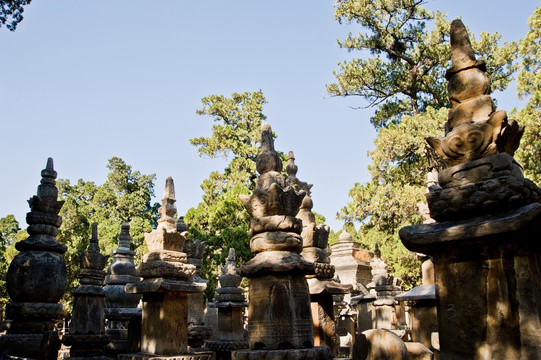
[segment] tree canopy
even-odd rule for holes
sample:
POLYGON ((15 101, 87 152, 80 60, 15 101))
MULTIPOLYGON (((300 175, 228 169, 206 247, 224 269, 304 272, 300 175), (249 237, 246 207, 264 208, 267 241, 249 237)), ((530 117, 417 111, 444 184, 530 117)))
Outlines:
POLYGON ((24 6, 30 4, 32 0, 0 0, 0 27, 5 26, 11 31, 15 31, 17 26, 23 19, 24 6))

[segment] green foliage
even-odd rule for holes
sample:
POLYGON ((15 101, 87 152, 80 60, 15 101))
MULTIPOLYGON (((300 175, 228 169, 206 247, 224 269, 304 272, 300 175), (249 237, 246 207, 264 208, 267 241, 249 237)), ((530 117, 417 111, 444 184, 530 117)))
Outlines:
POLYGON ((215 123, 212 127, 212 135, 208 137, 199 137, 189 141, 198 148, 199 155, 215 158, 220 156, 229 160, 227 167, 221 172, 212 172, 208 179, 204 180, 201 186, 204 192, 202 202, 195 208, 188 210, 185 217, 186 224, 190 226, 190 236, 196 240, 207 241, 207 254, 203 260, 202 274, 209 282, 206 292, 207 299, 213 297, 216 284, 216 277, 219 273, 219 266, 224 264, 230 247, 235 248, 239 262, 248 261, 252 256, 249 247, 249 227, 250 217, 238 198, 238 194, 249 194, 255 189, 256 171, 255 160, 259 152, 261 122, 266 118, 262 111, 266 100, 261 91, 256 92, 234 93, 228 99, 220 94, 202 98, 203 108, 197 114, 210 116, 215 123))
POLYGON ((14 247, 16 242, 25 238, 26 231, 21 230, 18 222, 15 218, 15 216, 10 214, 0 219, 0 300, 5 302, 8 300, 8 296, 5 282, 7 270, 10 263, 13 258, 17 253, 17 251, 14 247))
MULTIPOLYGON (((339 71, 334 73, 337 81, 327 87, 327 92, 333 96, 359 96, 368 102, 368 107, 376 107, 375 115, 371 119, 371 123, 378 129, 398 123, 403 115, 415 115, 426 110, 428 106, 439 108, 449 106, 444 75, 450 60, 449 33, 450 24, 442 12, 431 12, 421 7, 423 0, 337 0, 335 7, 335 19, 340 23, 356 23, 363 27, 363 32, 356 34, 350 33, 346 39, 338 42, 341 47, 350 51, 361 51, 362 57, 339 63, 339 71), (433 27, 427 28, 431 22, 433 27)), ((506 43, 500 46, 501 36, 497 34, 482 33, 477 41, 471 33, 472 45, 479 56, 485 58, 487 62, 488 75, 492 80, 492 90, 502 90, 509 84, 514 67, 512 62, 516 59, 517 43, 506 43)))
POLYGON ((23 19, 24 6, 30 4, 31 0, 0 0, 0 27, 5 26, 11 31, 15 31, 17 26, 23 19))
MULTIPOLYGON (((154 185, 155 175, 142 175, 139 171, 135 171, 121 159, 113 156, 108 162, 107 167, 109 171, 106 182, 99 186, 90 181, 78 180, 76 184, 72 185, 69 180, 59 180, 57 184, 59 191, 59 198, 65 201, 60 213, 63 219, 63 223, 59 230, 58 241, 66 245, 68 249, 64 256, 68 271, 68 286, 70 290, 78 285, 79 253, 85 251, 88 246, 91 233, 91 223, 97 223, 101 252, 109 255, 118 245, 118 237, 122 222, 130 222, 130 232, 134 246, 139 256, 146 250, 143 245, 145 232, 150 232, 156 223, 158 203, 151 204, 151 199, 154 194, 154 185)), ((64 301, 71 302, 71 297, 67 291, 64 301)))
POLYGON ((541 184, 541 72, 541 8, 537 8, 528 21, 530 28, 524 39, 520 42, 519 53, 522 58, 519 68, 519 74, 517 84, 517 88, 519 97, 528 99, 526 106, 517 115, 519 123, 525 126, 525 132, 518 150, 516 154, 517 158, 524 168, 525 175, 540 186, 541 184))

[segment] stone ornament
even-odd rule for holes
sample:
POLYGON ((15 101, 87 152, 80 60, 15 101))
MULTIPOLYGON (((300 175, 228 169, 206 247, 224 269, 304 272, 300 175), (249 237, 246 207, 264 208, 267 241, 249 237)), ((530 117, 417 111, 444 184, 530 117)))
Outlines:
POLYGON ((457 19, 451 23, 451 45, 452 67, 446 71, 446 78, 448 82, 448 92, 452 107, 449 113, 446 125, 446 136, 442 138, 428 137, 427 141, 442 158, 448 166, 454 166, 500 153, 507 153, 512 157, 518 146, 524 131, 524 126, 519 126, 515 120, 508 119, 505 111, 495 111, 495 106, 490 95, 490 81, 486 75, 486 65, 484 61, 475 59, 467 31, 462 22, 457 19))
POLYGON ((6 288, 11 300, 6 306, 7 332, 2 338, 0 345, 2 349, 11 355, 33 358, 37 358, 46 354, 51 357, 55 356, 60 346, 60 342, 53 322, 63 315, 62 305, 58 303, 65 291, 67 284, 67 272, 65 263, 62 255, 68 250, 66 246, 57 242, 58 229, 62 222, 59 212, 64 202, 58 200, 58 191, 56 184, 57 173, 54 169, 53 158, 48 158, 45 169, 41 171, 41 182, 37 190, 37 194, 28 201, 31 210, 27 215, 26 220, 29 225, 27 229, 29 237, 16 243, 15 247, 19 252, 14 258, 8 269, 6 277, 6 288))

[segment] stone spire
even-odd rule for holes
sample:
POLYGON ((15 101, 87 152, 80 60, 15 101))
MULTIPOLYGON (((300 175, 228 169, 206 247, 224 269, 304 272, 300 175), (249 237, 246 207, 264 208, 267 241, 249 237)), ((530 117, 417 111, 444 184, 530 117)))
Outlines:
POLYGON ((45 168, 41 173, 42 178, 37 190, 37 194, 28 201, 31 211, 26 216, 29 238, 16 243, 15 248, 20 251, 14 258, 8 269, 6 277, 6 287, 11 300, 6 307, 6 318, 11 321, 10 326, 2 340, 5 344, 4 349, 11 355, 33 358, 37 358, 44 354, 55 354, 61 345, 53 322, 62 315, 62 305, 58 303, 65 291, 67 284, 67 272, 65 263, 61 255, 66 252, 67 247, 57 242, 56 238, 62 219, 58 214, 64 202, 57 200, 58 191, 55 180, 57 175, 53 165, 53 159, 49 157, 45 168))

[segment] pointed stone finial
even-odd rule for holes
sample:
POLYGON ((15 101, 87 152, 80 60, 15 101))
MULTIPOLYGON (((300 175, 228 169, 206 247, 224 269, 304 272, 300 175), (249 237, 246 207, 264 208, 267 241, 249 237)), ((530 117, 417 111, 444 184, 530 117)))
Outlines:
POLYGON ((175 220, 174 217, 177 211, 176 206, 173 204, 176 202, 175 195, 174 183, 172 177, 167 177, 166 182, 164 193, 162 200, 162 205, 158 211, 160 218, 158 221, 159 226, 163 227, 169 230, 176 230, 175 220))
POLYGON ((382 257, 381 256, 381 252, 377 243, 375 245, 374 255, 378 258, 382 257))
MULTIPOLYGON (((99 271, 101 282, 106 274, 102 271, 106 263, 108 256, 102 255, 99 248, 99 244, 97 224, 93 222, 92 227, 92 235, 89 242, 89 245, 86 252, 82 253, 80 258, 81 264, 81 269, 91 269, 99 271)), ((89 274, 86 272, 80 272, 80 279, 87 276, 89 274)))
POLYGON ((456 19, 451 24, 450 30, 451 44, 451 53, 452 67, 447 70, 446 75, 446 79, 448 79, 456 73, 465 69, 476 67, 486 72, 486 65, 484 61, 480 60, 476 60, 474 52, 472 48, 468 33, 466 28, 460 19, 456 19))
POLYGON ((119 236, 119 248, 125 248, 129 249, 130 247, 131 241, 132 239, 130 235, 130 227, 129 223, 125 222, 121 224, 121 232, 119 236))
POLYGON ((288 163, 286 167, 286 171, 288 175, 288 180, 291 181, 296 178, 297 170, 298 172, 298 167, 295 163, 295 159, 293 151, 289 151, 288 159, 288 163))
POLYGON ((343 226, 342 232, 339 236, 339 242, 353 242, 352 236, 348 233, 346 229, 346 225, 343 226))
POLYGON ((42 178, 38 186, 37 195, 44 202, 56 202, 58 195, 58 190, 55 185, 56 183, 57 172, 54 169, 54 164, 52 158, 48 158, 46 166, 41 172, 42 178))
POLYGON ((276 152, 274 146, 274 140, 271 127, 269 123, 263 123, 261 130, 261 153, 256 159, 256 168, 258 172, 262 175, 268 172, 274 171, 279 173, 282 169, 282 164, 281 160, 279 156, 276 152))
POLYGON ((235 259, 235 250, 234 248, 230 248, 229 251, 227 261, 230 262, 228 261, 233 261, 234 263, 235 259))

